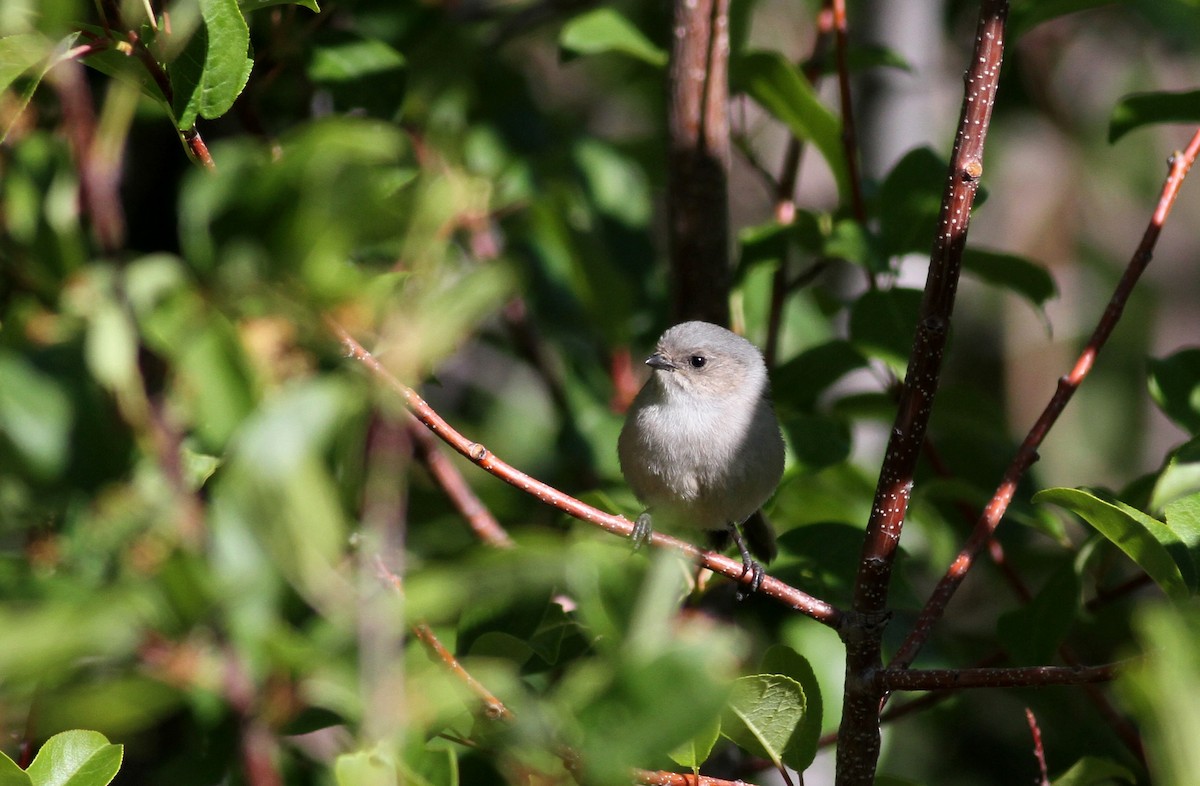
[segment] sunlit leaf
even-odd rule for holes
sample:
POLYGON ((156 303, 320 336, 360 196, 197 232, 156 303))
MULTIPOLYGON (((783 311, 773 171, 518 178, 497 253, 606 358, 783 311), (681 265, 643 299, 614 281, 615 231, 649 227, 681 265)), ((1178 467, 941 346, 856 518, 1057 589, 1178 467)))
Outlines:
POLYGON ((268 8, 281 5, 295 5, 303 7, 315 12, 319 13, 320 9, 316 0, 238 0, 239 6, 245 14, 256 10, 268 8))
POLYGON ((597 8, 574 17, 562 27, 558 44, 566 51, 584 55, 612 52, 624 54, 656 66, 664 66, 667 61, 667 54, 652 42, 620 12, 611 8, 597 8))
POLYGON ((0 751, 0 786, 33 786, 33 783, 26 771, 22 769, 10 758, 4 753, 0 751))
POLYGON ((849 177, 841 141, 841 123, 818 99, 811 85, 797 68, 779 52, 753 52, 736 59, 731 63, 731 89, 746 93, 785 125, 798 138, 810 141, 819 151, 832 172, 843 202, 849 199, 849 177))
POLYGON ((1039 492, 1032 500, 1036 503, 1052 503, 1075 512, 1127 555, 1151 577, 1167 595, 1175 599, 1183 599, 1195 588, 1196 570, 1185 543, 1163 523, 1119 502, 1108 502, 1083 489, 1055 488, 1039 492))
POLYGON ((50 738, 42 747, 28 769, 31 780, 38 786, 106 786, 116 775, 120 768, 123 755, 123 746, 112 744, 99 732, 75 730, 59 733, 50 738))
POLYGON ((788 751, 798 746, 803 735, 803 723, 807 707, 805 693, 800 683, 790 677, 774 674, 760 674, 738 678, 722 720, 722 734, 752 755, 768 759, 778 766, 783 764, 788 751))
POLYGON ((195 32, 182 53, 168 67, 173 93, 173 109, 179 129, 187 129, 193 126, 197 118, 214 119, 226 114, 246 85, 253 63, 248 55, 249 30, 236 0, 199 0, 203 23, 195 32))

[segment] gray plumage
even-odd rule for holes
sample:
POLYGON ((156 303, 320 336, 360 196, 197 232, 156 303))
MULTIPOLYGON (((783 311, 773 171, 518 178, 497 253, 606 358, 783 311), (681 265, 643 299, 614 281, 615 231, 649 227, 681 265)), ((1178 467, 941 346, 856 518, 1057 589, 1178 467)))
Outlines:
MULTIPOLYGON (((775 489, 784 469, 784 443, 769 399, 767 370, 761 354, 751 342, 717 325, 701 322, 684 322, 665 331, 646 363, 654 370, 629 409, 618 442, 618 455, 623 475, 656 524, 672 530, 695 529, 739 535, 735 527, 754 515, 775 489)), ((767 562, 774 556, 774 537, 767 522, 757 518, 746 530, 752 551, 767 562)), ((739 540, 748 571, 752 564, 739 540)), ((638 523, 649 531, 649 519, 638 523)), ((762 570, 755 564, 756 577, 762 570)))

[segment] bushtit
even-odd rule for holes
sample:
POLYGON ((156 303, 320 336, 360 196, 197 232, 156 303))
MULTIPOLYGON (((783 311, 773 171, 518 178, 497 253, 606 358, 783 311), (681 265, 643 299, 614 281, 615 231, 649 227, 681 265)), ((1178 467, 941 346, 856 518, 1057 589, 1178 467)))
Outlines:
POLYGON ((768 563, 776 554, 775 533, 757 511, 777 487, 784 468, 784 443, 768 395, 767 369, 761 353, 751 342, 715 324, 693 321, 676 325, 664 333, 645 362, 654 370, 630 406, 618 443, 618 455, 624 478, 647 509, 638 517, 633 535, 635 543, 645 542, 651 531, 651 520, 670 529, 696 529, 710 531, 714 547, 723 548, 732 535, 742 557, 745 572, 753 573, 751 592, 758 589, 764 569, 750 557, 750 552, 768 563), (738 526, 742 525, 747 539, 743 540, 738 526))

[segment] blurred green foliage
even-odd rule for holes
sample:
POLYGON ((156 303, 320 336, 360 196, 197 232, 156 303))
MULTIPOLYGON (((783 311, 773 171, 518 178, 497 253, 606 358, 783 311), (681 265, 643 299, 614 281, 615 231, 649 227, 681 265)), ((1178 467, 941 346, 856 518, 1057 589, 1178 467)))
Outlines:
MULTIPOLYGON (((96 729, 124 745, 123 784, 384 784, 627 783, 631 766, 752 777, 765 766, 732 750, 819 773, 818 738, 838 725, 843 664, 836 634, 758 597, 732 608, 728 582, 691 596, 689 568, 672 554, 643 555, 456 460, 456 468, 519 545, 500 551, 480 544, 418 459, 401 401, 329 336, 325 319, 337 320, 465 434, 530 474, 623 515, 639 512, 618 474, 614 445, 636 360, 667 323, 662 245, 668 9, 640 4, 314 2, 189 0, 168 3, 7 0, 0 5, 0 647, 0 723, 10 741, 78 746, 97 761, 92 784, 121 762, 121 746, 73 729, 96 729), (421 621, 513 715, 489 718, 475 693, 409 631, 421 621), (106 244, 93 198, 106 183, 120 199, 119 248, 106 244), (202 166, 193 133, 199 130, 216 167, 202 166)), ((1057 479, 1036 476, 1019 488, 1001 542, 1033 599, 1018 603, 986 567, 922 657, 931 666, 1058 661, 1065 642, 1087 663, 1145 654, 1122 684, 1117 708, 1146 725, 1148 772, 1076 689, 966 694, 888 726, 882 770, 899 782, 1011 783, 1034 776, 1022 705, 1036 709, 1056 783, 1190 782, 1196 669, 1195 553, 1200 524, 1200 348, 1151 349, 1149 329, 1109 348, 1100 362, 1145 378, 1088 382, 1109 397, 1105 417, 1083 430, 1080 453, 1104 454, 1122 489, 1051 488, 1041 497, 1079 515, 1066 520, 1031 496, 1057 479), (1130 413, 1150 398, 1178 428, 1137 478, 1130 413)), ((774 167, 762 127, 801 136, 833 181, 782 226, 751 186, 734 191, 737 327, 765 345, 773 286, 790 280, 773 365, 774 398, 790 445, 789 471, 767 511, 782 534, 774 575, 835 604, 848 605, 896 379, 905 369, 920 297, 902 259, 928 250, 945 174, 945 154, 920 145, 866 184, 868 222, 853 220, 837 109, 796 63, 795 47, 811 44, 814 3, 735 3, 731 35, 740 174, 774 167)), ((1000 356, 1001 304, 1024 299, 1020 318, 1055 322, 1056 274, 1011 248, 971 248, 964 263, 971 282, 930 433, 941 457, 921 467, 893 594, 892 646, 963 541, 964 515, 985 504, 1035 410, 1053 388, 1005 389, 1023 361, 1000 356)), ((1114 151, 1074 131, 1053 97, 1030 86, 1049 25, 1062 42, 1121 27, 1139 47, 1161 45, 1196 65, 1195 2, 1014 2, 1014 38, 993 132, 998 140, 1033 116, 1067 127, 1080 160, 1105 162, 1114 151)), ((1140 95, 1106 94, 1113 138, 1145 139, 1147 124, 1197 118, 1192 93, 1169 92, 1133 63, 1120 81, 1140 95)), ((1138 237, 1110 250, 1081 230, 1062 253, 1090 261, 1106 287, 1138 237)), ((1150 209, 1147 144, 1129 168, 1095 166, 1150 209)), ((854 37, 849 60, 856 73, 909 68, 902 56, 854 37)), ((928 40, 958 43, 974 5, 953 2, 928 40)), ((42 783, 46 764, 21 769, 0 757, 0 781, 42 783)), ((851 30, 867 6, 851 2, 851 30)))

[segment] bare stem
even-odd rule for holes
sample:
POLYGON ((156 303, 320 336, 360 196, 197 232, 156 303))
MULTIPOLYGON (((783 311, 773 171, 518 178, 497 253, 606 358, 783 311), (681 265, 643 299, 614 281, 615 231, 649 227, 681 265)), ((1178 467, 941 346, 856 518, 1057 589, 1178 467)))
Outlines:
MULTIPOLYGON (((325 322, 344 346, 348 356, 362 364, 369 372, 399 395, 409 412, 451 447, 486 471, 557 509, 616 535, 630 537, 634 525, 628 519, 602 511, 528 475, 494 455, 482 444, 471 441, 454 429, 412 389, 398 380, 336 321, 328 317, 325 322)), ((836 628, 843 622, 843 613, 833 606, 773 577, 765 576, 757 594, 773 598, 826 625, 836 628)), ((685 554, 699 565, 742 584, 749 584, 754 580, 739 561, 714 552, 702 550, 687 542, 656 532, 650 538, 651 545, 685 554)))
POLYGON ((867 529, 854 592, 854 620, 841 631, 847 646, 846 680, 837 761, 837 785, 846 786, 873 784, 879 753, 879 713, 885 686, 879 678, 883 629, 887 620, 887 598, 893 564, 910 498, 915 468, 924 439, 938 382, 961 266, 971 209, 983 170, 982 157, 1003 55, 1003 33, 1008 10, 1007 0, 982 0, 973 56, 966 76, 965 95, 908 370, 883 464, 867 529))
POLYGON ((935 691, 970 688, 1027 687, 1043 687, 1084 684, 1111 681, 1117 676, 1120 664, 1107 664, 1099 666, 1083 667, 1036 666, 1032 667, 960 669, 935 669, 925 670, 888 668, 878 672, 878 680, 887 690, 902 691, 935 691))
POLYGON ((1056 391, 1022 443, 967 542, 934 590, 918 618, 916 625, 889 665, 898 668, 910 664, 930 634, 932 627, 942 616, 948 603, 974 563, 977 556, 993 536, 1025 472, 1037 460, 1037 450, 1094 364, 1096 358, 1120 319, 1133 288, 1151 260, 1153 250, 1183 181, 1200 151, 1200 131, 1196 131, 1185 151, 1175 153, 1170 160, 1170 169, 1155 209, 1144 234, 1095 329, 1070 372, 1059 380, 1056 391))

